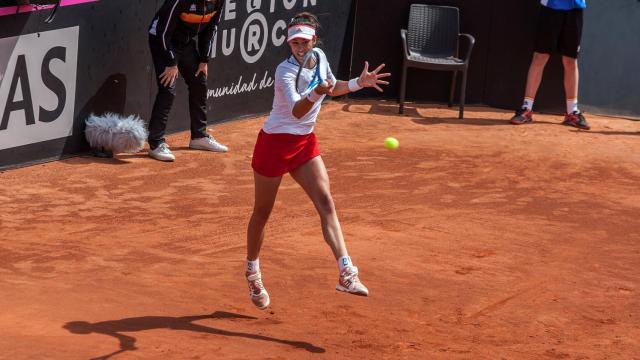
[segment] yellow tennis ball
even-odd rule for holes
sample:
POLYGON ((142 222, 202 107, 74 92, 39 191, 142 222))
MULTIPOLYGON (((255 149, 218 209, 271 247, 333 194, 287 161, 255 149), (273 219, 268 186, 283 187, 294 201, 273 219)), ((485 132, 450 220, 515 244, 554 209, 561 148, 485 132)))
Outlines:
POLYGON ((397 149, 399 146, 399 142, 396 138, 392 137, 387 137, 384 141, 384 146, 388 149, 392 149, 390 150, 397 149))

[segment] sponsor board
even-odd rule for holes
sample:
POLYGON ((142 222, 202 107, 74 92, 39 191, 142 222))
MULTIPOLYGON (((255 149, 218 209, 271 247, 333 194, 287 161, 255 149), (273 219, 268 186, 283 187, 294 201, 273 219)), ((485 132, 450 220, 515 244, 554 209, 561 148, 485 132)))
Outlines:
POLYGON ((78 56, 78 45, 79 27, 67 28, 0 39, 0 150, 65 137, 72 135, 75 99, 78 56))

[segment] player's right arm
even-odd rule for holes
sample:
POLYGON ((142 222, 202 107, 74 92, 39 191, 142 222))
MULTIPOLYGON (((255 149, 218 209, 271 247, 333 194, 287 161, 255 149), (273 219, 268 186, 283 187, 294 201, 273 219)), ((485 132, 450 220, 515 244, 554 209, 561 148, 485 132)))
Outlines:
MULTIPOLYGON (((276 90, 282 93, 283 97, 287 103, 292 115, 297 119, 300 119, 306 115, 314 106, 315 102, 311 101, 305 96, 301 96, 296 89, 296 72, 292 68, 284 67, 279 67, 276 73, 276 90)), ((314 91, 320 96, 326 94, 330 91, 331 86, 326 86, 318 85, 314 91)))
POLYGON ((276 79, 275 90, 281 93, 282 97, 281 98, 285 100, 293 116, 298 119, 302 118, 307 113, 308 113, 313 105, 313 103, 300 95, 296 89, 296 73, 292 68, 284 66, 279 66, 276 72, 276 79))

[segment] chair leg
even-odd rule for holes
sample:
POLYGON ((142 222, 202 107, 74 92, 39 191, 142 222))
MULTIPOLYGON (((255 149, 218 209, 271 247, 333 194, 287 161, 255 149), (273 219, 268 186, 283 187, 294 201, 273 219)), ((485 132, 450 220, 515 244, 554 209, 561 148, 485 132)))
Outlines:
POLYGON ((452 79, 450 89, 450 93, 448 107, 452 107, 453 103, 453 100, 455 92, 455 87, 457 76, 458 71, 453 71, 452 79))
POLYGON ((459 119, 463 119, 464 115, 465 98, 466 94, 466 88, 467 74, 467 70, 466 68, 463 72, 461 85, 460 94, 460 102, 459 119))
POLYGON ((399 114, 403 114, 404 112, 404 105, 406 90, 406 86, 407 68, 406 64, 403 62, 402 76, 401 79, 400 95, 399 104, 399 114))

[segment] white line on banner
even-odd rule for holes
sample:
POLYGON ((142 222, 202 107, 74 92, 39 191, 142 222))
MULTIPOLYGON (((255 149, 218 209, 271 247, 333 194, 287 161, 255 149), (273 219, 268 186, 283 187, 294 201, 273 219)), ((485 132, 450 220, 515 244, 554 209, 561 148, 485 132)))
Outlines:
POLYGON ((257 73, 252 74, 251 81, 243 81, 243 75, 241 75, 236 82, 232 82, 230 85, 211 89, 208 89, 207 98, 211 98, 212 97, 217 98, 229 95, 238 95, 236 94, 251 92, 257 90, 262 90, 273 86, 274 82, 273 78, 270 76, 268 71, 265 71, 262 80, 258 83, 256 83, 257 73))

